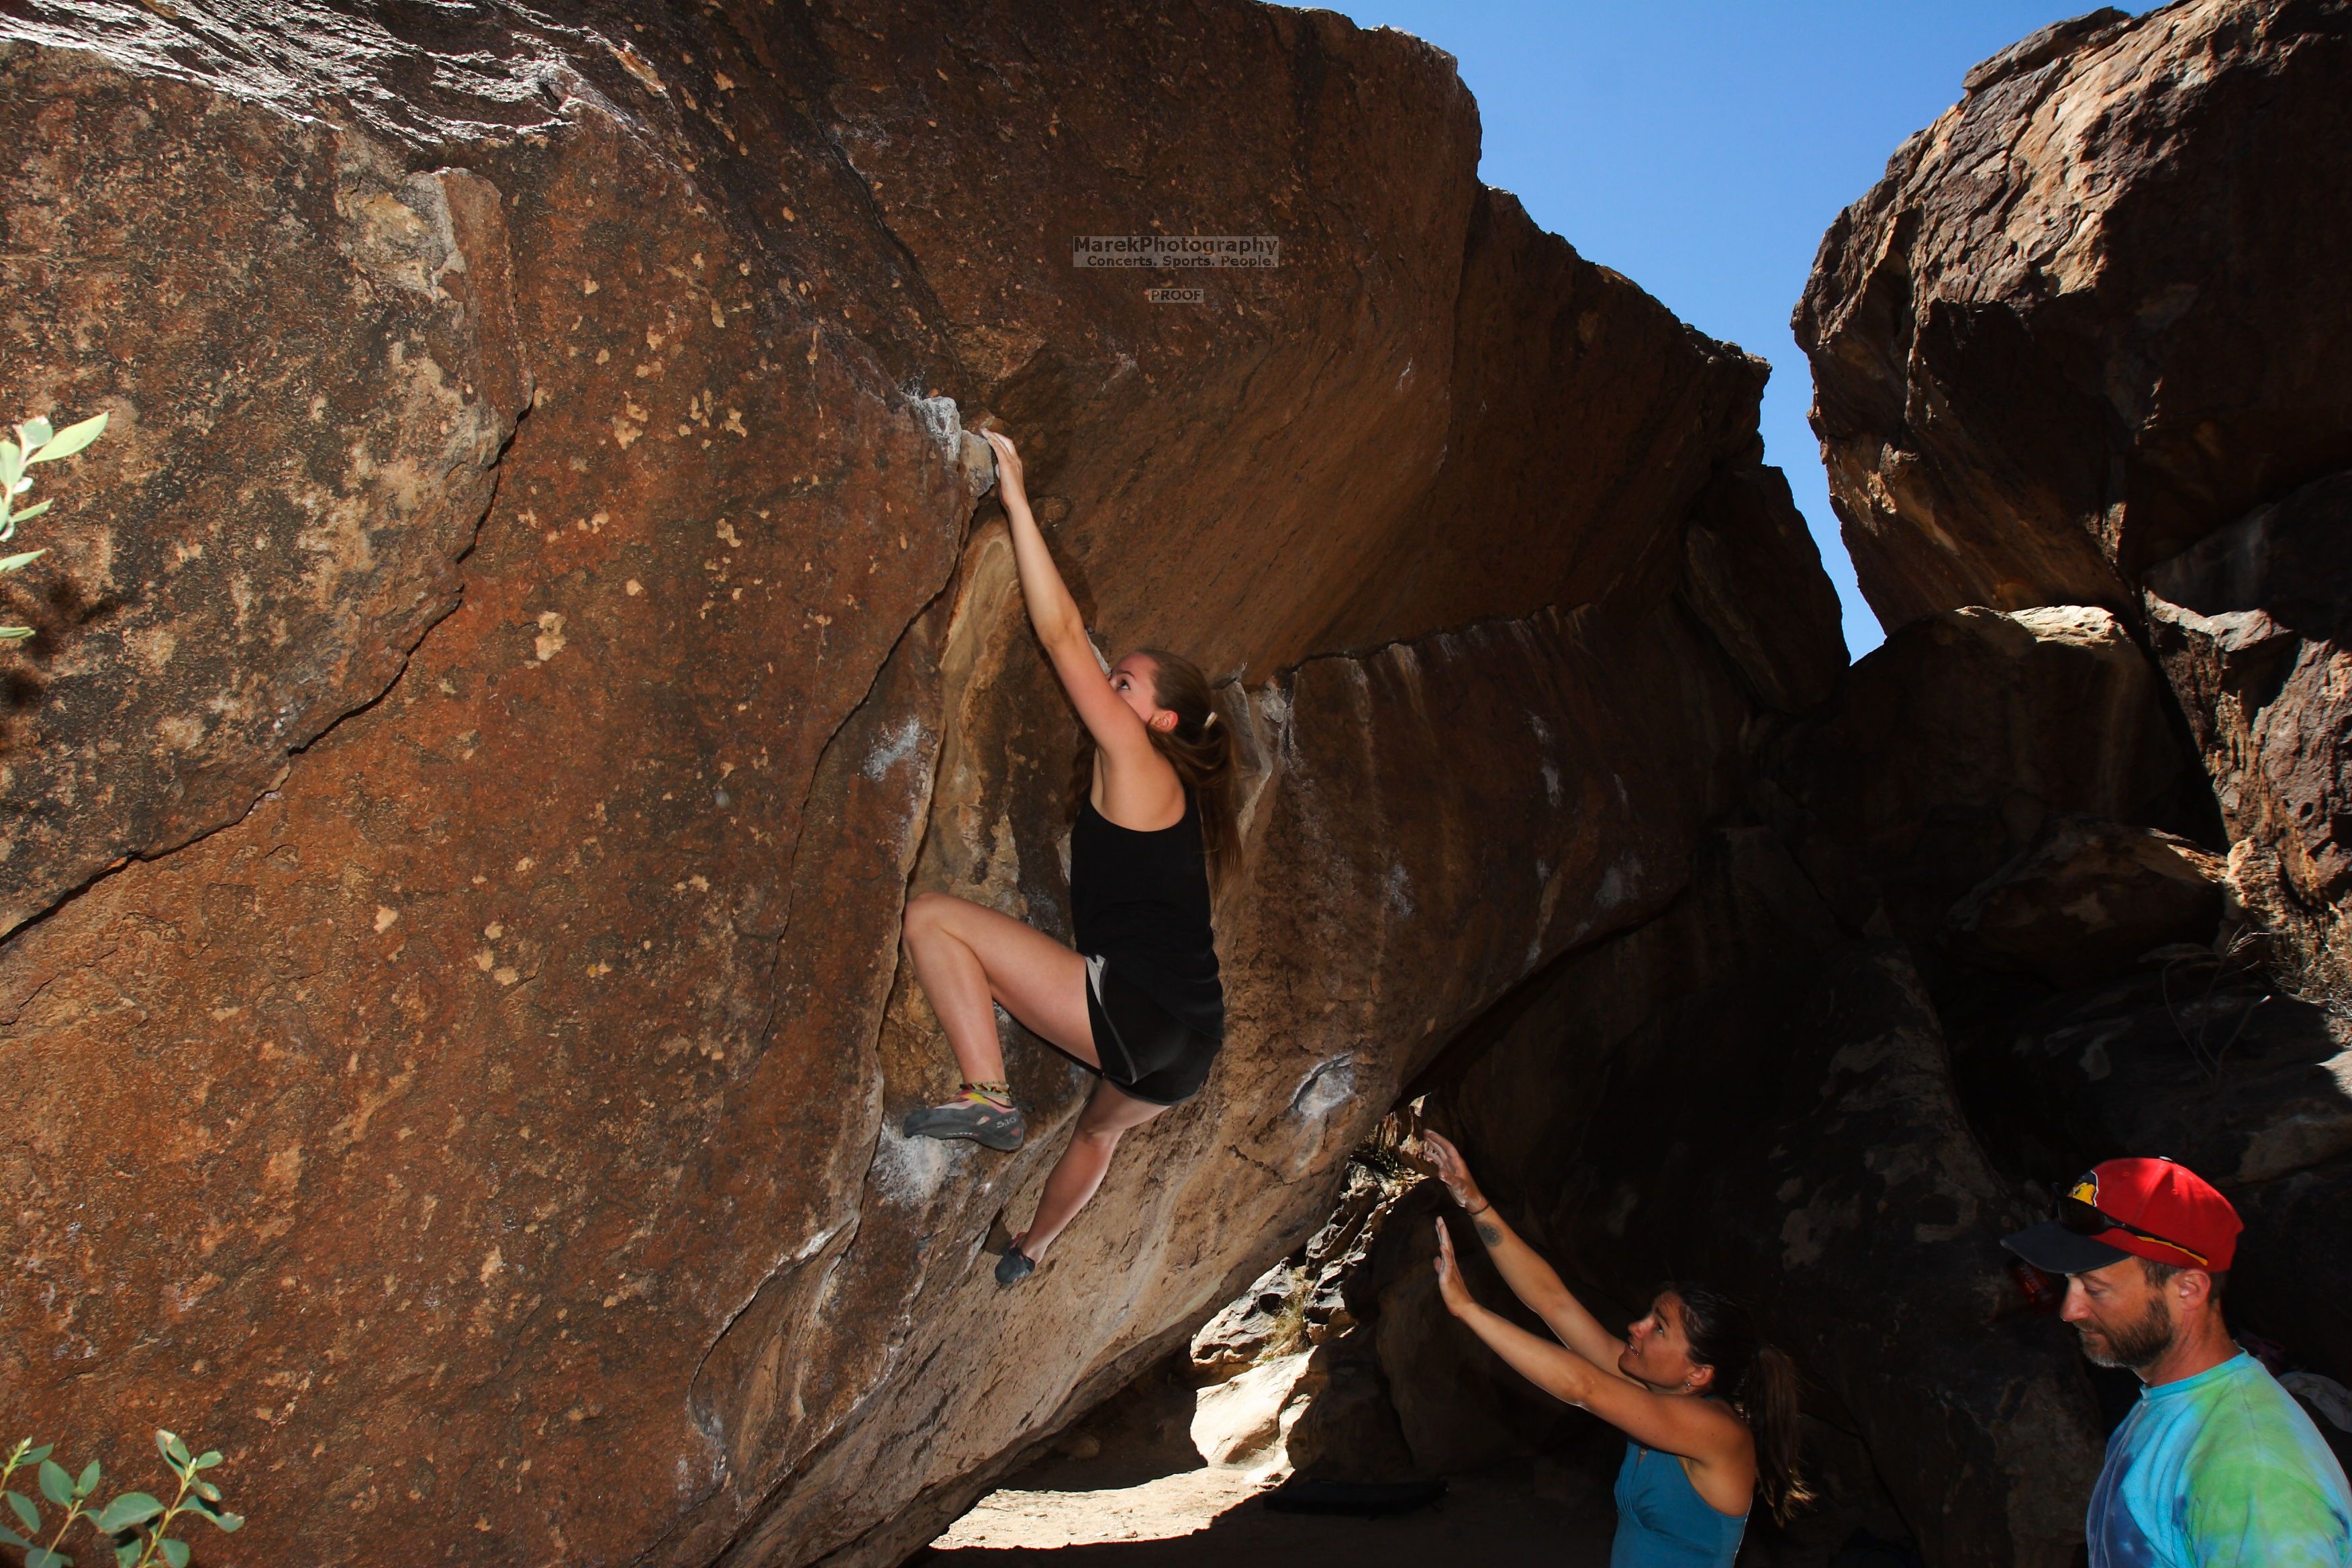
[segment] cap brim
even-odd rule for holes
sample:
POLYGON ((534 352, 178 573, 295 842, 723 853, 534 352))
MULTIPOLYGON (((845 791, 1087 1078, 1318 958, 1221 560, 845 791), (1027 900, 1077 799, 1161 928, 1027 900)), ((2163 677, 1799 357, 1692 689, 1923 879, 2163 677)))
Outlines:
POLYGON ((2054 1221, 2049 1221, 2003 1238, 2001 1245, 2033 1266, 2052 1274, 2067 1275, 2089 1272, 2116 1263, 2132 1254, 2068 1229, 2054 1221))

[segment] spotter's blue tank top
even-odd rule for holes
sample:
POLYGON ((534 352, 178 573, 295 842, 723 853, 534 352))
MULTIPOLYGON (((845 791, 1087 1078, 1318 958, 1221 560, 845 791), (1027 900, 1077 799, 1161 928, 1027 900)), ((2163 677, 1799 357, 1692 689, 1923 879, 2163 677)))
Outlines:
POLYGON ((1732 1568, 1748 1515, 1724 1515, 1697 1494, 1676 1455, 1645 1447, 1629 1439, 1614 1489, 1618 1518, 1609 1568, 1732 1568))

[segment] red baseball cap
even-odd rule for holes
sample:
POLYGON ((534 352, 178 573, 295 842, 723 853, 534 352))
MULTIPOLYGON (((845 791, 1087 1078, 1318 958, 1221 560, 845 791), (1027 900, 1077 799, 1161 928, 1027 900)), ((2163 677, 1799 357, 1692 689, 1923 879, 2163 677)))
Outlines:
POLYGON ((2002 1245, 2037 1268, 2054 1274, 2078 1274, 2105 1267, 2128 1256, 2218 1273, 2231 1268, 2242 1222, 2229 1201, 2196 1173, 2166 1157, 2110 1159, 2085 1173, 2058 1201, 2055 1219, 2004 1238, 2002 1245))

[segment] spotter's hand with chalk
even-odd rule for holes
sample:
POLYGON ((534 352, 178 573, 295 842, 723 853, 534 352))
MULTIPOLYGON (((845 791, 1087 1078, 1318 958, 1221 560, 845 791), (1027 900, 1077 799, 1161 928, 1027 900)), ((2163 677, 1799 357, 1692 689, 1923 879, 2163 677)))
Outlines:
POLYGON ((1420 1136, 1420 1152, 1433 1170, 1457 1205, 1472 1216, 1485 1212, 1491 1207, 1473 1179, 1459 1151, 1450 1141, 1433 1130, 1424 1130, 1420 1136))

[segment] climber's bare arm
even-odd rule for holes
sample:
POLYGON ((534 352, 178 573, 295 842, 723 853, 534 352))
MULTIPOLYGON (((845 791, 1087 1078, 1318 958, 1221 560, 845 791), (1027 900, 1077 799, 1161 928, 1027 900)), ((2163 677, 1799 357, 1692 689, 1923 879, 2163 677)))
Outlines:
POLYGON ((1459 1151, 1441 1134, 1425 1129, 1422 1134, 1423 1151, 1465 1214, 1501 1276, 1520 1301, 1545 1321, 1569 1350, 1611 1376, 1631 1383, 1615 1370, 1626 1342, 1610 1332, 1570 1291, 1552 1267, 1514 1232, 1476 1186, 1459 1151))
POLYGON ((1008 520, 1025 604, 1034 627, 1080 719, 1099 747, 1107 790, 1118 786, 1119 773, 1152 779, 1173 771, 1152 746, 1141 719, 1115 693, 1088 638, 1082 616, 1054 562, 1027 500, 1021 459, 1010 438, 996 430, 981 432, 997 452, 998 491, 1008 520))
POLYGON ((1461 1279, 1445 1224, 1440 1218, 1437 1273, 1446 1307, 1515 1370, 1553 1396, 1589 1410, 1644 1446, 1688 1458, 1696 1470, 1717 1467, 1732 1471, 1748 1465, 1747 1484, 1752 1484, 1753 1447, 1745 1427, 1720 1406, 1701 1399, 1656 1392, 1571 1350, 1542 1339, 1478 1305, 1461 1279))

